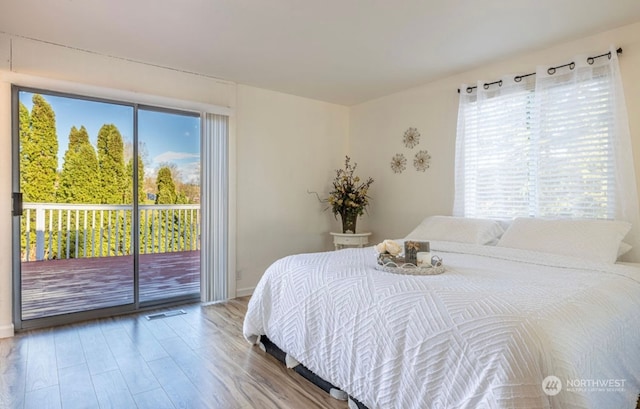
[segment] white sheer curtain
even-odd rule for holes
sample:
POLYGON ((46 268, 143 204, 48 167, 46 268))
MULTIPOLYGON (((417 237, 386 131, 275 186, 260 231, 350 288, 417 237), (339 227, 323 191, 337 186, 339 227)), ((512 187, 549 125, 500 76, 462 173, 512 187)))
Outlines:
POLYGON ((228 169, 229 129, 227 116, 207 113, 202 116, 203 129, 201 142, 203 155, 201 172, 202 186, 201 255, 201 301, 208 302, 223 300, 227 298, 228 278, 228 213, 229 190, 228 181, 229 173, 228 169))
POLYGON ((509 219, 520 215, 527 214, 529 205, 529 165, 531 152, 529 143, 531 131, 526 122, 532 103, 531 97, 533 88, 531 77, 526 77, 518 82, 514 80, 514 76, 509 76, 502 79, 498 83, 485 88, 485 82, 479 82, 475 91, 466 85, 460 87, 460 100, 456 146, 456 179, 454 209, 454 214, 463 216, 499 219, 509 219))
POLYGON ((616 50, 610 49, 610 56, 593 59, 583 56, 574 57, 572 64, 552 70, 547 67, 538 67, 536 74, 522 78, 511 76, 503 78, 501 82, 485 87, 485 82, 479 82, 475 90, 467 93, 467 85, 461 85, 456 148, 456 194, 454 204, 454 214, 468 217, 511 218, 519 216, 542 217, 616 219, 631 222, 634 227, 625 240, 634 247, 628 259, 640 261, 640 244, 638 202, 628 122, 616 50))

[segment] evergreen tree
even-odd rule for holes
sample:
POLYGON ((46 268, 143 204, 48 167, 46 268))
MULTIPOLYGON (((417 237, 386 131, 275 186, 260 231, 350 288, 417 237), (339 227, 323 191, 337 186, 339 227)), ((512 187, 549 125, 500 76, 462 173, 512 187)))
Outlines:
POLYGON ((146 193, 144 189, 144 184, 145 174, 144 163, 139 154, 138 157, 138 194, 138 203, 143 205, 146 201, 146 193))
POLYGON ((122 137, 116 126, 112 124, 105 124, 100 129, 97 140, 97 151, 99 171, 100 197, 101 204, 120 204, 125 202, 126 191, 124 157, 124 149, 122 137))
MULTIPOLYGON (((31 137, 30 134, 31 133, 30 114, 28 108, 20 101, 19 108, 19 129, 20 151, 20 163, 21 169, 23 169, 29 158, 24 148, 25 144, 29 145, 31 137)), ((27 237, 26 228, 27 222, 31 223, 35 223, 35 215, 31 215, 31 220, 27 220, 26 214, 25 217, 21 217, 21 231, 25 233, 21 235, 21 260, 27 260, 27 254, 29 259, 35 258, 35 244, 36 236, 34 231, 29 232, 29 240, 31 244, 30 248, 27 249, 27 237)), ((22 191, 26 183, 26 172, 22 171, 20 172, 20 185, 22 191)))
MULTIPOLYGON (((126 141, 124 144, 124 159, 126 164, 125 189, 127 193, 125 199, 125 203, 129 204, 133 203, 133 182, 134 178, 133 165, 133 158, 134 152, 132 141, 126 141)), ((146 199, 146 195, 144 191, 144 164, 141 155, 141 150, 138 151, 138 204, 144 204, 146 199)))
MULTIPOLYGON (((144 204, 146 200, 146 194, 144 188, 144 164, 141 157, 138 155, 138 204, 144 204)), ((127 162, 126 171, 126 189, 127 193, 126 202, 131 204, 131 199, 133 196, 132 190, 133 188, 133 181, 134 177, 133 172, 133 159, 129 159, 127 162)))
POLYGON ((40 94, 34 94, 32 99, 33 105, 30 120, 30 132, 23 132, 24 125, 22 121, 24 116, 25 122, 27 118, 22 108, 20 113, 21 121, 20 127, 21 135, 25 137, 21 145, 21 160, 20 167, 22 187, 25 202, 54 202, 57 181, 58 151, 58 143, 55 124, 55 114, 48 102, 40 94))
POLYGON ((24 171, 25 167, 29 160, 28 149, 24 149, 31 143, 31 133, 30 114, 28 108, 20 101, 19 108, 19 128, 20 150, 20 164, 21 168, 20 177, 20 185, 22 190, 26 184, 26 177, 25 179, 26 172, 24 171))
POLYGON ((176 193, 175 184, 172 176, 171 169, 167 166, 162 166, 158 171, 156 182, 157 185, 156 204, 175 204, 177 197, 176 193))
POLYGON ((65 154, 58 194, 59 202, 84 204, 99 203, 100 198, 98 196, 100 187, 98 174, 98 162, 95 150, 90 142, 86 128, 82 126, 79 131, 75 126, 70 130, 68 148, 65 154))
POLYGON ((186 200, 185 204, 196 204, 200 203, 200 185, 193 183, 186 183, 178 186, 177 189, 180 192, 185 196, 186 200))
POLYGON ((181 171, 175 163, 162 163, 161 168, 167 169, 170 173, 173 184, 173 190, 175 193, 175 201, 171 204, 180 204, 199 203, 199 187, 196 187, 197 191, 193 189, 193 186, 189 186, 181 181, 181 171), (197 200, 192 200, 192 195, 198 196, 197 200))

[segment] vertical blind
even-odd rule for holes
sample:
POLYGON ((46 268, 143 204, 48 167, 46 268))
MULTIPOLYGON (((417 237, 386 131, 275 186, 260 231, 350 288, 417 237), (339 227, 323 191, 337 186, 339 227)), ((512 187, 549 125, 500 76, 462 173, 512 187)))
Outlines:
POLYGON ((219 301, 227 298, 228 276, 228 189, 228 116, 207 113, 203 116, 202 149, 203 153, 202 166, 202 199, 201 276, 201 301, 206 302, 219 301))

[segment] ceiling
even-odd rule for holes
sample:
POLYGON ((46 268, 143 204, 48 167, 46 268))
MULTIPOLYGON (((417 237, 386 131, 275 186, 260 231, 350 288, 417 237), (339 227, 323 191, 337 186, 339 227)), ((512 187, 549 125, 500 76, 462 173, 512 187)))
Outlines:
POLYGON ((559 42, 585 36, 640 20, 640 0, 333 0, 55 0, 0 0, 0 32, 36 39, 103 54, 205 75, 258 87, 349 106, 473 68, 512 54, 543 48, 559 42))

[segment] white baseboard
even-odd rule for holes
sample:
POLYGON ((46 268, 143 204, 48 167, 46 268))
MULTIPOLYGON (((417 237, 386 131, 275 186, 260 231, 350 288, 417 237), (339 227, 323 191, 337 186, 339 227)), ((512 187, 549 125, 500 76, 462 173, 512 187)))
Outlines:
POLYGON ((11 324, 3 325, 0 326, 0 338, 4 338, 13 337, 14 335, 14 326, 12 322, 11 324))
POLYGON ((255 290, 255 287, 251 287, 247 288, 240 288, 236 289, 236 297, 239 297, 248 296, 252 295, 254 290, 255 290))

